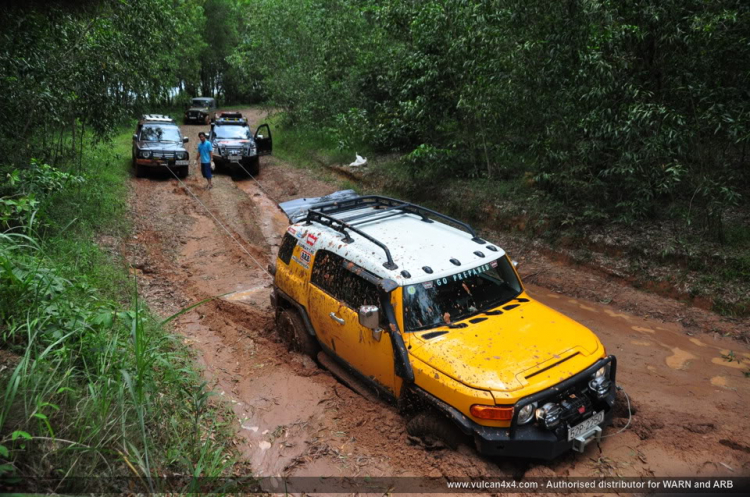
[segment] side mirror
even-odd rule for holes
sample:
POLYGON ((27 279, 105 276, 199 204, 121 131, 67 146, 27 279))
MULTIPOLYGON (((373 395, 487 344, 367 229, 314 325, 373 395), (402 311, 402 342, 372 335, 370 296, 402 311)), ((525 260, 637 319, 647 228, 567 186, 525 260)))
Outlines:
POLYGON ((514 260, 512 261, 511 261, 514 267, 517 268, 519 266, 519 262, 514 260))
POLYGON ((137 140, 137 134, 133 134, 132 138, 134 141, 137 140))
POLYGON ((378 329, 380 320, 379 317, 379 307, 372 305, 364 305, 359 308, 358 316, 359 318, 359 324, 364 327, 369 329, 374 330, 378 329))
POLYGON ((189 137, 183 137, 183 143, 188 143, 189 141, 189 137))

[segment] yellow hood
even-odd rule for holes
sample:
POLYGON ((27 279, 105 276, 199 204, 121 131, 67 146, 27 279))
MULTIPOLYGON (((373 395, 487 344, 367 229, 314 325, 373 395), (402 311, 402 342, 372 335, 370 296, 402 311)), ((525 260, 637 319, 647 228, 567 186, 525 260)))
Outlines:
POLYGON ((446 327, 413 333, 410 342, 411 348, 409 353, 432 367, 470 387, 496 392, 507 392, 520 389, 533 382, 545 387, 576 374, 593 361, 585 358, 598 351, 601 356, 601 345, 598 339, 590 330, 560 313, 533 300, 526 302, 512 301, 498 309, 503 311, 503 315, 479 315, 459 322, 466 323, 469 327, 450 329, 446 327), (432 338, 423 338, 437 331, 448 332, 432 338), (508 310, 502 308, 514 304, 518 306, 508 310), (476 322, 478 318, 487 318, 480 322, 476 322))

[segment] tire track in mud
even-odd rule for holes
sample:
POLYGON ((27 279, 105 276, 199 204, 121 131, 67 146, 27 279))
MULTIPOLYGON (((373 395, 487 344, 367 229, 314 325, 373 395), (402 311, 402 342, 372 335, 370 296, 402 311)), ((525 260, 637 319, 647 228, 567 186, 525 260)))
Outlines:
MULTIPOLYGON (((747 397, 749 380, 742 381, 741 372, 713 361, 728 346, 722 341, 688 339, 676 327, 614 311, 593 301, 571 299, 528 284, 529 290, 542 301, 592 328, 620 361, 618 381, 630 392, 637 410, 628 432, 604 440, 600 449, 591 446, 584 455, 571 453, 549 463, 529 463, 483 458, 466 446, 456 451, 429 451, 409 443, 403 418, 393 409, 371 404, 319 369, 312 360, 289 352, 275 338, 269 274, 253 263, 173 177, 132 179, 131 206, 137 234, 125 250, 139 278, 140 288, 154 311, 166 316, 208 297, 231 294, 203 305, 179 317, 173 326, 194 349, 212 387, 231 407, 238 432, 238 449, 247 465, 237 468, 258 475, 333 476, 379 476, 414 475, 459 477, 500 476, 526 476, 667 475, 700 475, 726 474, 735 476, 750 472, 749 454, 732 448, 742 445, 735 435, 749 429, 747 397), (736 472, 729 474, 719 462, 731 466, 736 472)), ((185 183, 258 261, 264 264, 272 260, 287 221, 269 196, 281 201, 298 196, 318 196, 337 189, 269 158, 263 158, 259 180, 268 195, 251 180, 236 180, 219 174, 212 190, 206 190, 193 165, 185 183)), ((622 403, 614 427, 604 431, 608 436, 625 425, 628 417, 622 403)), ((186 126, 182 128, 195 144, 200 126, 186 126)), ((251 108, 246 113, 256 125, 263 113, 251 108)))
MULTIPOLYGON (((139 277, 144 295, 155 310, 166 316, 196 301, 231 292, 229 296, 203 305, 177 319, 174 326, 184 337, 184 342, 198 350, 200 362, 214 389, 231 405, 242 442, 237 446, 254 473, 263 475, 332 476, 349 475, 390 476, 404 473, 418 475, 433 466, 433 474, 454 474, 450 469, 462 466, 466 456, 445 453, 434 457, 417 447, 408 446, 403 420, 394 410, 368 404, 305 357, 288 353, 283 345, 275 341, 270 303, 270 279, 263 269, 252 264, 202 207, 173 180, 155 177, 133 180, 132 203, 138 236, 130 251, 136 267, 141 267, 139 277), (439 471, 440 464, 452 458, 459 459, 439 471), (169 288, 168 297, 161 289, 169 288)), ((251 180, 237 181, 225 176, 215 176, 214 189, 205 191, 193 170, 184 183, 258 260, 270 261, 287 220, 251 180)), ((489 474, 493 465, 475 475, 489 474)), ((478 464, 473 460, 465 470, 478 464)))

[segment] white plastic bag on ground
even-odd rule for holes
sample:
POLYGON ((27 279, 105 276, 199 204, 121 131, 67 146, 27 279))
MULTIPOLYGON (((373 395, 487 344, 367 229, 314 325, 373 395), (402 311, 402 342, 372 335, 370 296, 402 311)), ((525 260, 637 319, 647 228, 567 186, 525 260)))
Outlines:
POLYGON ((362 157, 358 154, 355 154, 356 158, 355 161, 349 164, 349 167, 359 167, 367 165, 367 159, 362 157))

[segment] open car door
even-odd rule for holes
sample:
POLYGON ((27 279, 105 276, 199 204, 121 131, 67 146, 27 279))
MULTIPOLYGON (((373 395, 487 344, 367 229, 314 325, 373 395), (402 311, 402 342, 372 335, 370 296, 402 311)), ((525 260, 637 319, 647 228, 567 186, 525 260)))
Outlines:
POLYGON ((254 136, 254 141, 255 139, 257 149, 257 153, 259 156, 268 155, 272 153, 272 138, 270 128, 268 124, 261 124, 257 129, 254 136))

